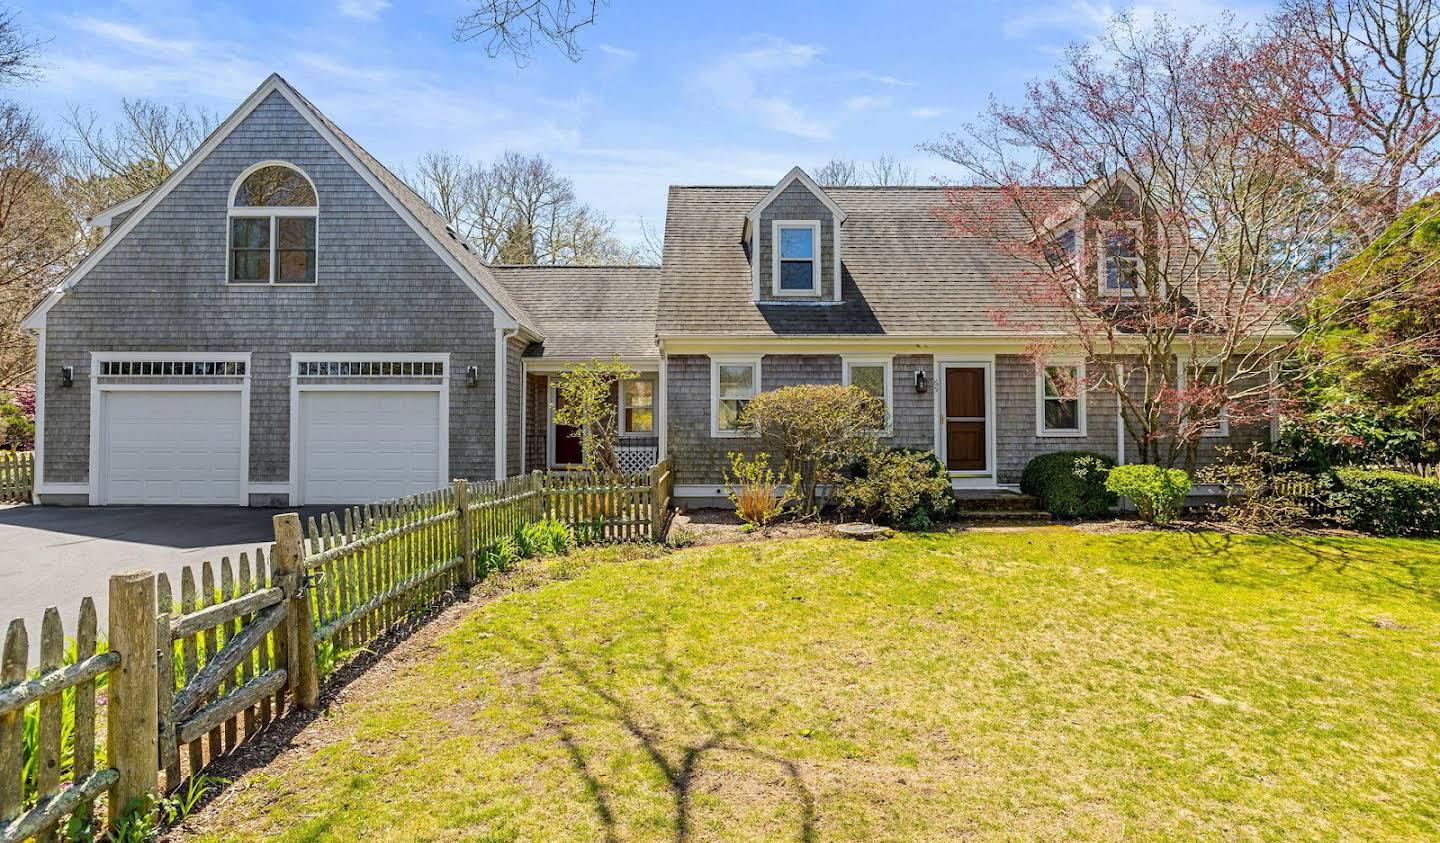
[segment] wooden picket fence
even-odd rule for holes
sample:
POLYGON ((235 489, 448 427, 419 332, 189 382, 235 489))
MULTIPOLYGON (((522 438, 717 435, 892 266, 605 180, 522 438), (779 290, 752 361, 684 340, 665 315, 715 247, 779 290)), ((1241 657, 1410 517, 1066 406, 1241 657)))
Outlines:
POLYGON ((28 503, 32 500, 34 469, 34 451, 12 451, 0 450, 0 503, 28 503))
POLYGON ((673 487, 668 459, 649 471, 602 484, 588 478, 535 474, 488 482, 456 481, 450 489, 325 514, 303 525, 295 513, 274 516, 275 543, 267 548, 180 569, 178 594, 169 577, 144 571, 115 575, 110 581, 107 647, 99 643, 93 600, 83 601, 70 653, 58 611, 49 608, 42 621, 39 668, 28 667, 28 634, 23 618, 11 621, 0 656, 0 843, 30 839, 53 840, 68 826, 84 830, 103 804, 111 826, 152 793, 172 791, 263 731, 291 705, 310 711, 318 706, 320 679, 349 653, 363 648, 454 589, 485 575, 483 554, 520 528, 550 516, 573 526, 589 541, 660 539, 673 487))
POLYGON ((1428 479, 1440 479, 1440 463, 1423 463, 1403 461, 1394 463, 1365 465, 1365 468, 1372 469, 1396 471, 1409 474, 1428 479))

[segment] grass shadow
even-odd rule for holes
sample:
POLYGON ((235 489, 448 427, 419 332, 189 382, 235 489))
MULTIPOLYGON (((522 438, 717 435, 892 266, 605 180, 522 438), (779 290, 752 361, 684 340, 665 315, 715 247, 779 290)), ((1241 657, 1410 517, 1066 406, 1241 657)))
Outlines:
POLYGON ((795 839, 809 843, 815 839, 815 797, 796 762, 757 747, 748 738, 761 724, 743 717, 732 701, 707 702, 683 684, 666 645, 654 649, 660 686, 672 697, 674 706, 694 713, 704 730, 700 739, 681 743, 669 738, 658 728, 645 725, 636 706, 596 678, 598 674, 615 675, 622 673, 608 654, 596 670, 586 669, 550 623, 545 626, 547 640, 542 644, 507 635, 511 642, 541 659, 553 659, 564 675, 597 701, 599 707, 583 709, 554 705, 538 687, 538 677, 532 674, 532 700, 565 752, 572 768, 581 780, 608 842, 620 840, 610 792, 595 770, 590 753, 571 726, 576 719, 593 719, 618 725, 633 739, 666 783, 671 806, 675 840, 681 843, 692 839, 694 783, 708 755, 718 751, 738 753, 781 769, 800 806, 800 822, 795 839))

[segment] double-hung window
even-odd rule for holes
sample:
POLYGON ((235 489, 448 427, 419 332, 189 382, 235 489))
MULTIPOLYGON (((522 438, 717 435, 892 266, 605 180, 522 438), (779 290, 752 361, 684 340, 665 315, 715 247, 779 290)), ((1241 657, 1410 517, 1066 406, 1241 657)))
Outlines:
POLYGON ((712 358, 712 405, 711 412, 713 437, 732 437, 754 435, 741 422, 741 416, 746 405, 759 391, 761 372, 760 358, 712 358))
POLYGON ((1100 281, 1102 294, 1121 295, 1132 293, 1140 289, 1143 272, 1143 268, 1138 245, 1138 224, 1129 223, 1104 226, 1101 230, 1100 281))
POLYGON ((285 164, 273 163, 257 167, 242 177, 233 190, 229 214, 227 277, 228 283, 273 285, 310 284, 316 283, 316 244, 318 201, 314 186, 303 173, 285 164))
POLYGON ((820 223, 815 221, 775 221, 773 236, 775 258, 773 268, 773 294, 779 296, 820 295, 820 223))
POLYGON ((1086 432, 1085 408, 1084 367, 1079 363, 1044 364, 1037 372, 1037 436, 1084 436, 1086 432))
POLYGON ((888 357, 846 357, 843 362, 843 385, 858 387, 884 403, 886 414, 886 421, 883 431, 890 431, 893 419, 892 408, 891 383, 892 359, 888 357))
POLYGON ((1223 400, 1224 384, 1220 382, 1218 366, 1195 366, 1182 359, 1179 364, 1181 375, 1184 379, 1183 387, 1190 396, 1189 403, 1201 405, 1195 410, 1197 423, 1202 437, 1228 437, 1230 433, 1229 426, 1229 414, 1223 400))
POLYGON ((655 381, 647 378, 637 378, 621 382, 621 435, 653 434, 655 430, 654 423, 655 381))

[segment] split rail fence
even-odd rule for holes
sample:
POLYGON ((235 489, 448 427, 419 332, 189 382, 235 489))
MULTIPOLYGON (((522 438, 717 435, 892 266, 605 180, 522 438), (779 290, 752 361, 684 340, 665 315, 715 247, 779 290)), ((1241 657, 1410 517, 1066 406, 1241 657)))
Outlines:
POLYGON ((673 489, 668 458, 649 471, 605 482, 583 477, 534 474, 489 482, 456 481, 449 489, 330 513, 303 523, 295 513, 274 516, 275 543, 248 553, 181 569, 177 583, 143 570, 111 577, 106 638, 99 638, 94 601, 83 600, 70 644, 57 609, 47 609, 41 624, 38 668, 28 666, 29 638, 23 618, 10 622, 0 653, 0 842, 89 837, 103 829, 98 805, 111 827, 158 792, 170 792, 250 740, 292 706, 311 711, 318 706, 320 680, 349 654, 365 648, 456 587, 467 587, 486 574, 488 551, 523 526, 548 517, 569 524, 583 541, 660 540, 673 489))
POLYGON ((34 470, 34 453, 30 451, 14 451, 0 450, 0 503, 29 503, 32 498, 34 470))

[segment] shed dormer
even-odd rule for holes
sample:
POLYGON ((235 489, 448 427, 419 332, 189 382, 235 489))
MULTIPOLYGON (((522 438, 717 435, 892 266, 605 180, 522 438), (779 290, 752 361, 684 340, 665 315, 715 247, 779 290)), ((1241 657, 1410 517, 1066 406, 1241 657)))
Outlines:
POLYGON ((841 227, 847 215, 824 190, 799 167, 795 167, 747 213, 743 234, 748 249, 752 278, 752 301, 758 304, 820 304, 841 302, 842 296, 841 227))

